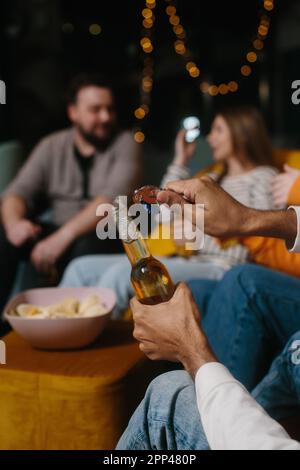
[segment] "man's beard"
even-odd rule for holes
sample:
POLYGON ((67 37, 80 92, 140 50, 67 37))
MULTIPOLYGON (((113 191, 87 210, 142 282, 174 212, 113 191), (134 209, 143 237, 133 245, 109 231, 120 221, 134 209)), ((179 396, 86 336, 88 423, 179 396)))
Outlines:
POLYGON ((98 149, 101 150, 105 149, 110 143, 116 132, 116 126, 112 125, 107 128, 107 136, 101 138, 91 132, 87 132, 80 126, 82 125, 77 124, 77 128, 83 138, 89 143, 98 149))

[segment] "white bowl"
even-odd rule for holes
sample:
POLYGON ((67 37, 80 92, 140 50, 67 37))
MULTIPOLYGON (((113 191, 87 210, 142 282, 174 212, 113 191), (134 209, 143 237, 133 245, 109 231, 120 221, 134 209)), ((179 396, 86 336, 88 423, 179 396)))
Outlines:
POLYGON ((41 349, 71 349, 83 347, 91 343, 101 334, 107 323, 116 302, 116 298, 115 294, 111 289, 101 288, 45 288, 28 290, 19 294, 10 301, 6 306, 4 312, 4 316, 12 327, 18 334, 29 342, 33 347, 41 349), (103 302, 107 309, 107 313, 93 317, 44 318, 22 317, 11 315, 8 312, 16 308, 19 304, 28 303, 42 306, 46 306, 60 302, 67 298, 72 297, 81 300, 91 295, 97 295, 103 302))

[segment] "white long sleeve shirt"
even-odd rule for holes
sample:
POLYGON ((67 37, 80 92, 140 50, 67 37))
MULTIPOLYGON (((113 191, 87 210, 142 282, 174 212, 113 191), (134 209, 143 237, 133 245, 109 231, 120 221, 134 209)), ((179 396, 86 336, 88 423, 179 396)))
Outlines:
MULTIPOLYGON (((242 384, 237 381, 224 366, 218 363, 208 363, 200 368, 197 373, 195 382, 197 403, 205 433, 211 449, 216 450, 300 450, 300 443, 291 439, 283 428, 267 414, 259 404, 255 401, 242 384)), ((298 223, 298 231, 295 243, 291 251, 300 253, 300 207, 290 207, 296 211, 298 223)))

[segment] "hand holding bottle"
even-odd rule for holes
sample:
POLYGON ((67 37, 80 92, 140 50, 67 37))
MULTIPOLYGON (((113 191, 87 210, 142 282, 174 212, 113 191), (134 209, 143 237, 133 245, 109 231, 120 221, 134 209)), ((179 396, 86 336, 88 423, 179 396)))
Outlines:
POLYGON ((135 298, 131 300, 131 308, 135 325, 133 334, 140 344, 140 350, 146 354, 151 360, 167 360, 175 362, 181 362, 189 373, 194 376, 199 368, 207 362, 216 362, 217 360, 212 352, 207 339, 201 327, 200 321, 201 315, 191 293, 190 289, 184 284, 180 283, 177 287, 173 297, 168 301, 155 306, 143 305, 135 298))

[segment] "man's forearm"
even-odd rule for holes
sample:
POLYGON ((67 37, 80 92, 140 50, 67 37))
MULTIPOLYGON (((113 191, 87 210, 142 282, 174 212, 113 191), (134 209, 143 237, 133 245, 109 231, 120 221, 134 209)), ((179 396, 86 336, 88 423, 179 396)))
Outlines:
POLYGON ((105 197, 100 196, 92 201, 81 211, 60 228, 58 231, 63 237, 67 239, 71 242, 88 233, 95 230, 96 226, 100 219, 96 215, 96 210, 99 204, 108 203, 112 201, 105 197))
POLYGON ((183 365, 185 369, 191 376, 194 380, 198 370, 204 365, 208 363, 214 362, 218 362, 218 360, 214 354, 205 335, 199 328, 195 328, 195 330, 188 344, 181 348, 179 360, 183 365))
POLYGON ((6 230, 9 225, 17 222, 22 219, 26 217, 27 213, 27 207, 25 201, 17 195, 11 195, 6 197, 5 197, 2 203, 1 216, 2 214, 2 222, 6 230))
POLYGON ((292 246, 293 245, 297 235, 297 216, 295 210, 279 211, 260 211, 252 209, 249 209, 244 222, 241 235, 246 236, 258 236, 278 238, 285 240, 288 246, 292 246))

